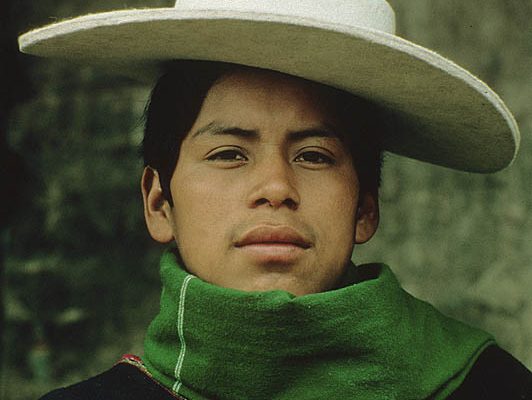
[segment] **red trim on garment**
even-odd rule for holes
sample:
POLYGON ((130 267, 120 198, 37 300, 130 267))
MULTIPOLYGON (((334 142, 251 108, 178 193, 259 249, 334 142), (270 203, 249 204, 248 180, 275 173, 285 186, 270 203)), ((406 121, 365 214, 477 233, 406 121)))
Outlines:
POLYGON ((129 364, 137 368, 162 389, 169 393, 173 397, 178 400, 189 400, 184 397, 175 393, 157 381, 153 377, 147 369, 142 361, 140 357, 133 354, 124 354, 115 365, 122 363, 129 364))
POLYGON ((140 357, 133 354, 124 354, 116 364, 125 363, 130 364, 136 367, 151 378, 151 375, 147 369, 144 365, 141 358, 140 357))

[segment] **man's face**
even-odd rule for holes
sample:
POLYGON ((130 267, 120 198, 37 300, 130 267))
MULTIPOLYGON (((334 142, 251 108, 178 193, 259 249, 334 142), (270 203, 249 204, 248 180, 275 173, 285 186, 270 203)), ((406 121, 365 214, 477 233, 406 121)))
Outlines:
POLYGON ((376 229, 376 209, 363 208, 364 215, 357 218, 357 206, 359 202, 359 183, 349 150, 340 138, 347 128, 331 107, 331 93, 322 87, 298 79, 259 70, 239 70, 224 77, 210 89, 192 128, 182 143, 179 158, 169 186, 175 206, 164 203, 157 224, 156 231, 171 232, 171 237, 154 234, 147 216, 149 230, 159 242, 174 238, 188 270, 203 280, 219 286, 249 291, 284 290, 297 295, 326 291, 335 287, 345 271, 355 243, 367 241, 376 229))

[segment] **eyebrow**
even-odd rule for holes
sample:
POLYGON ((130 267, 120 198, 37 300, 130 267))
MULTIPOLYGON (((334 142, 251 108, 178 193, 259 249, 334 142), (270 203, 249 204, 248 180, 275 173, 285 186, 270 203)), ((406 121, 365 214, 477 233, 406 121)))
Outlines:
POLYGON ((243 128, 222 125, 216 122, 212 122, 207 125, 203 127, 198 129, 192 136, 192 139, 205 134, 216 136, 217 135, 230 135, 245 138, 250 138, 255 139, 259 137, 259 133, 255 130, 241 129, 243 128))
MULTIPOLYGON (((205 134, 217 136, 218 135, 229 135, 247 139, 257 140, 260 136, 259 132, 256 130, 245 129, 233 126, 225 126, 214 121, 199 129, 193 133, 192 137, 193 139, 205 134)), ((297 142, 309 138, 330 138, 343 140, 343 135, 336 129, 328 124, 326 124, 313 128, 288 132, 288 142, 297 142)))

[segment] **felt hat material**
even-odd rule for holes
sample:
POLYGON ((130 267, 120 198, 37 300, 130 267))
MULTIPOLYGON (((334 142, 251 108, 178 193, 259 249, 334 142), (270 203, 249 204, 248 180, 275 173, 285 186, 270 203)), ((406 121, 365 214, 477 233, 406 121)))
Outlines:
POLYGON ((85 15, 31 31, 18 38, 21 51, 35 55, 59 58, 97 65, 125 74, 131 74, 154 79, 165 61, 180 59, 222 61, 278 71, 338 88, 379 104, 385 111, 389 127, 380 139, 385 150, 398 154, 450 168, 474 172, 495 172, 512 163, 519 149, 520 133, 514 118, 500 97, 482 81, 444 57, 395 35, 395 15, 389 4, 384 0, 178 0, 173 8, 132 9, 85 15))

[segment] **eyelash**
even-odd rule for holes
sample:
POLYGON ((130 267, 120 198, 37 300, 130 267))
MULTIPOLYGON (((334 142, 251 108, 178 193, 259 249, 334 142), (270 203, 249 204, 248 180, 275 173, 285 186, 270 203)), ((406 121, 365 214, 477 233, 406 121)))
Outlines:
POLYGON ((296 160, 304 155, 308 155, 310 154, 314 156, 316 158, 321 160, 320 162, 312 161, 307 161, 313 164, 328 164, 332 165, 335 163, 334 159, 320 152, 316 151, 306 151, 301 153, 294 159, 296 160))
MULTIPOLYGON (((224 150, 211 155, 206 159, 210 161, 233 162, 243 162, 248 160, 241 150, 232 149, 230 150, 224 150), (227 155, 231 156, 232 155, 236 157, 226 158, 227 155), (237 157, 242 157, 242 159, 237 159, 237 157)), ((328 164, 332 165, 335 164, 335 160, 321 152, 315 151, 306 151, 297 155, 294 160, 296 161, 305 155, 314 155, 314 161, 306 161, 312 164, 328 164)))
POLYGON ((226 162, 243 161, 247 160, 247 159, 240 150, 224 150, 209 156, 206 160, 213 161, 221 161, 226 162), (238 155, 244 158, 244 160, 237 160, 234 158, 224 158, 221 156, 228 155, 238 155))

